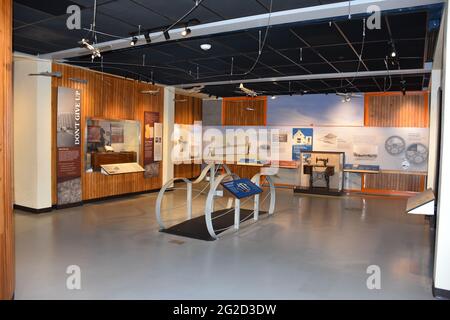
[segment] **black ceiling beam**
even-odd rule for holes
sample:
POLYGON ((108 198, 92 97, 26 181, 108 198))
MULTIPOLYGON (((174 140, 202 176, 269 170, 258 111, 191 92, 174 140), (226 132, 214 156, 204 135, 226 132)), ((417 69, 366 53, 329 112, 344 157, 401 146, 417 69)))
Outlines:
MULTIPOLYGON (((289 28, 289 32, 290 32, 295 36, 301 41, 310 49, 323 60, 334 69, 337 73, 341 73, 342 72, 331 63, 321 54, 315 49, 305 40, 293 30, 291 29, 293 28, 289 28)), ((348 83, 352 86, 357 89, 351 82, 347 80, 348 83)), ((337 93, 337 90, 336 91, 337 93)))
MULTIPOLYGON (((336 22, 333 22, 333 24, 341 36, 345 41, 350 48, 357 57, 358 59, 358 66, 361 62, 361 65, 367 70, 365 71, 369 71, 369 69, 362 58, 362 55, 360 56, 348 38, 336 22)), ((372 78, 373 80, 376 84, 379 90, 382 91, 382 90, 375 78, 372 78)))

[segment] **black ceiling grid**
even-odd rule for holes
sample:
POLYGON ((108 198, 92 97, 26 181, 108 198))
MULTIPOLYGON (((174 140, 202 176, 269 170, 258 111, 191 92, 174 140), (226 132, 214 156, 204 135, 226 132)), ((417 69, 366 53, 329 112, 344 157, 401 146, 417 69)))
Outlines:
MULTIPOLYGON (((103 69, 99 60, 92 62, 89 56, 70 59, 70 63, 130 78, 147 81, 152 78, 157 82, 168 85, 249 79, 346 72, 386 71, 385 59, 394 44, 398 55, 398 64, 390 69, 424 69, 424 62, 432 59, 443 6, 434 6, 423 8, 383 13, 382 30, 367 30, 362 61, 358 61, 362 46, 362 18, 355 16, 350 20, 346 17, 340 17, 330 21, 275 26, 270 28, 266 45, 260 58, 252 72, 247 73, 258 57, 259 30, 263 36, 266 28, 254 29, 205 37, 158 43, 103 53, 103 69), (201 43, 211 43, 212 49, 206 52, 200 49, 201 43)), ((66 29, 65 22, 67 17, 61 8, 70 3, 77 3, 83 7, 82 24, 88 28, 92 18, 93 0, 64 0, 58 7, 50 8, 53 1, 15 0, 14 5, 14 50, 33 54, 53 52, 75 47, 80 39, 86 35, 86 31, 71 31, 66 29)), ((140 25, 144 28, 157 28, 174 22, 193 6, 194 0, 98 0, 97 30, 126 37, 140 25)), ((257 14, 267 13, 270 0, 205 0, 189 19, 195 18, 204 23, 257 14)), ((295 93, 305 92, 312 93, 346 91, 354 92, 383 91, 386 86, 385 77, 374 77, 361 82, 356 79, 344 79, 343 83, 329 80, 291 82, 290 86, 295 88, 295 93)), ((275 0, 273 4, 273 11, 290 9, 342 1, 319 1, 275 0)), ((275 95, 289 92, 289 82, 279 82, 271 85, 260 83, 247 84, 259 91, 269 91, 275 95)), ((203 91, 208 94, 223 96, 235 96, 238 84, 227 86, 206 86, 203 91)), ((429 83, 428 75, 406 78, 408 90, 421 89, 429 83)), ((401 77, 391 77, 393 84, 389 90, 399 90, 401 77)), ((99 42, 113 39, 99 36, 99 42)))

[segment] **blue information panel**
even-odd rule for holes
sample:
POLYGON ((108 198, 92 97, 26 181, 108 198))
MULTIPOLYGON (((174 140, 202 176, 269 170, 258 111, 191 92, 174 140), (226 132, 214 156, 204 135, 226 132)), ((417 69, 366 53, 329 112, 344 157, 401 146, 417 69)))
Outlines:
POLYGON ((250 180, 248 179, 237 179, 239 180, 234 180, 222 183, 223 187, 231 193, 238 199, 240 199, 252 196, 263 192, 264 191, 260 188, 250 180))
POLYGON ((349 164, 345 164, 344 167, 345 170, 355 170, 368 171, 372 171, 376 172, 380 171, 380 166, 376 165, 359 165, 349 164))

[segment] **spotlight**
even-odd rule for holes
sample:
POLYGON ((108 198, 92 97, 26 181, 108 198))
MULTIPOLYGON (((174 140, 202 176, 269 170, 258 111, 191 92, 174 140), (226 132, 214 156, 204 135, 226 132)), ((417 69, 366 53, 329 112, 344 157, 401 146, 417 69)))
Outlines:
POLYGON ((391 57, 394 58, 398 55, 397 54, 395 50, 394 49, 391 53, 391 57))
POLYGON ((131 46, 135 46, 138 41, 138 38, 134 36, 133 38, 132 36, 132 39, 130 43, 131 46))
POLYGON ((187 27, 185 27, 181 33, 182 36, 184 37, 188 36, 191 32, 191 29, 187 27))
POLYGON ((210 45, 212 44, 204 43, 206 44, 201 44, 200 47, 202 50, 206 51, 210 50, 212 46, 210 45))
POLYGON ((166 40, 170 40, 170 36, 168 31, 166 30, 167 31, 163 31, 163 34, 166 40))
POLYGON ((150 32, 146 32, 144 35, 145 39, 147 44, 151 43, 150 32))

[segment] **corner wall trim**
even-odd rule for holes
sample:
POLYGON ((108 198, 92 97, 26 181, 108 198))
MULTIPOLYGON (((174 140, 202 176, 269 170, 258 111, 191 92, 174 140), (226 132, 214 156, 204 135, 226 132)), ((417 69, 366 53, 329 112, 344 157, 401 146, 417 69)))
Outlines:
POLYGON ((441 288, 436 288, 434 284, 433 283, 432 292, 432 293, 435 298, 439 298, 443 299, 450 300, 450 290, 440 289, 441 288))
POLYGON ((44 208, 38 209, 28 207, 15 204, 14 203, 13 207, 15 210, 19 210, 36 214, 47 213, 52 211, 53 209, 53 207, 44 208))

